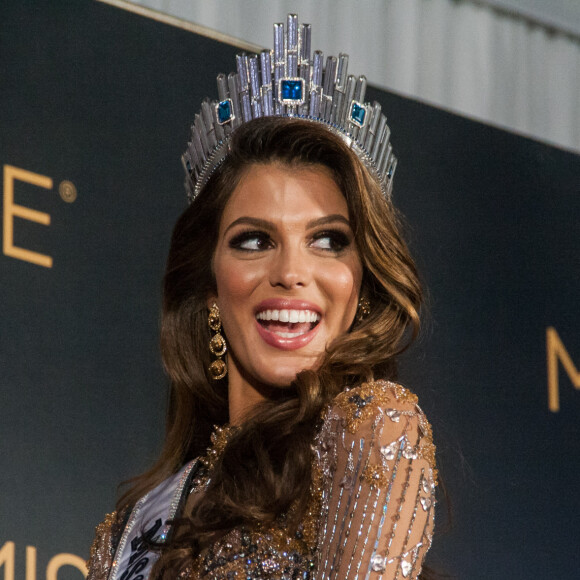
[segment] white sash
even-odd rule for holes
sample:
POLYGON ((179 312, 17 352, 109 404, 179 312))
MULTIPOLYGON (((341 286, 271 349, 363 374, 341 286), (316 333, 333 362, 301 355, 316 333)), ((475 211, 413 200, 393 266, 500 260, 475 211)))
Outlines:
POLYGON ((178 472, 161 483, 138 501, 132 511, 124 530, 113 561, 109 575, 109 580, 148 580, 152 568, 159 555, 159 549, 150 549, 149 542, 163 543, 167 538, 171 526, 167 522, 175 517, 176 512, 181 503, 181 499, 193 469, 198 464, 196 459, 187 464, 178 472))

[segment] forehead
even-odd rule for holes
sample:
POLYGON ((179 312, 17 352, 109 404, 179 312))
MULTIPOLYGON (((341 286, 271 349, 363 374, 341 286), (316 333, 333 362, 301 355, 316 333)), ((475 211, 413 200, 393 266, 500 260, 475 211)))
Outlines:
POLYGON ((287 223, 298 222, 337 213, 348 219, 349 214, 346 200, 328 168, 322 165, 304 166, 291 166, 278 163, 270 164, 254 164, 246 169, 226 205, 222 217, 222 225, 227 225, 242 216, 254 217, 287 223))

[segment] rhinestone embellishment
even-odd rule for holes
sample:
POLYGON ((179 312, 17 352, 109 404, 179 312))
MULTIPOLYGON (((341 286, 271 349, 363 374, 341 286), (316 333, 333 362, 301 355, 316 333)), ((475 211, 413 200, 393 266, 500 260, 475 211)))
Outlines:
POLYGON ((386 569, 386 559, 382 556, 379 554, 375 554, 372 558, 371 560, 372 570, 376 572, 383 573, 386 569))
POLYGON ((399 442, 395 441, 390 444, 386 446, 382 446, 380 449, 381 456, 388 461, 392 461, 395 457, 398 447, 398 443, 399 442))
POLYGON ((418 455, 414 447, 408 443, 407 443, 402 452, 403 457, 406 459, 415 459, 419 456, 418 455))
POLYGON ((275 560, 271 559, 267 559, 262 562, 261 566, 265 573, 270 574, 274 573, 279 567, 279 565, 275 560))

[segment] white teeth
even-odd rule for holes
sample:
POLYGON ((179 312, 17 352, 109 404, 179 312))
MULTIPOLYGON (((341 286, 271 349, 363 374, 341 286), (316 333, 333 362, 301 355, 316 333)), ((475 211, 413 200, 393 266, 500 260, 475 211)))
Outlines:
POLYGON ((285 323, 311 323, 316 322, 320 319, 320 315, 315 312, 307 310, 291 310, 283 309, 281 310, 265 310, 257 313, 255 317, 259 320, 266 320, 279 321, 285 323))
POLYGON ((274 334, 283 338, 294 338, 300 336, 305 333, 300 333, 280 332, 275 332, 274 334))

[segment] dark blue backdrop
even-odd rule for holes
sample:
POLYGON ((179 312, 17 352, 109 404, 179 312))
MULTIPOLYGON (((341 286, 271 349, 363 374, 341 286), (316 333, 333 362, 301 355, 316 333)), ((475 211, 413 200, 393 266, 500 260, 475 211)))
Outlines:
MULTIPOLYGON (((38 1, 6 4, 0 10, 0 163, 52 179, 50 188, 15 181, 15 203, 50 215, 50 226, 19 218, 4 220, 0 284, 0 566, 15 562, 16 577, 23 577, 36 557, 38 578, 57 554, 87 555, 94 527, 113 506, 118 482, 148 467, 160 447, 166 384, 158 359, 158 315, 162 269, 172 224, 185 205, 180 158, 192 119, 204 95, 216 96, 215 73, 233 71, 235 48, 90 0, 38 1), (51 269, 7 254, 7 237, 13 222, 13 244, 53 257, 51 269), (64 180, 72 182, 78 195, 72 203, 63 201, 58 190, 64 180)), ((394 197, 409 221, 409 237, 431 295, 423 338, 403 360, 401 380, 417 392, 434 426, 441 468, 454 511, 453 526, 445 532, 443 503, 430 563, 460 579, 575 578, 580 568, 577 525, 580 509, 576 486, 580 473, 580 394, 560 365, 560 411, 548 410, 545 332, 553 325, 576 367, 580 367, 580 339, 577 332, 580 260, 580 157, 371 88, 368 98, 380 100, 388 114, 399 159, 394 197)), ((74 559, 52 561, 60 580, 81 578, 74 559)), ((7 214, 7 180, 3 180, 3 214, 7 214)))

